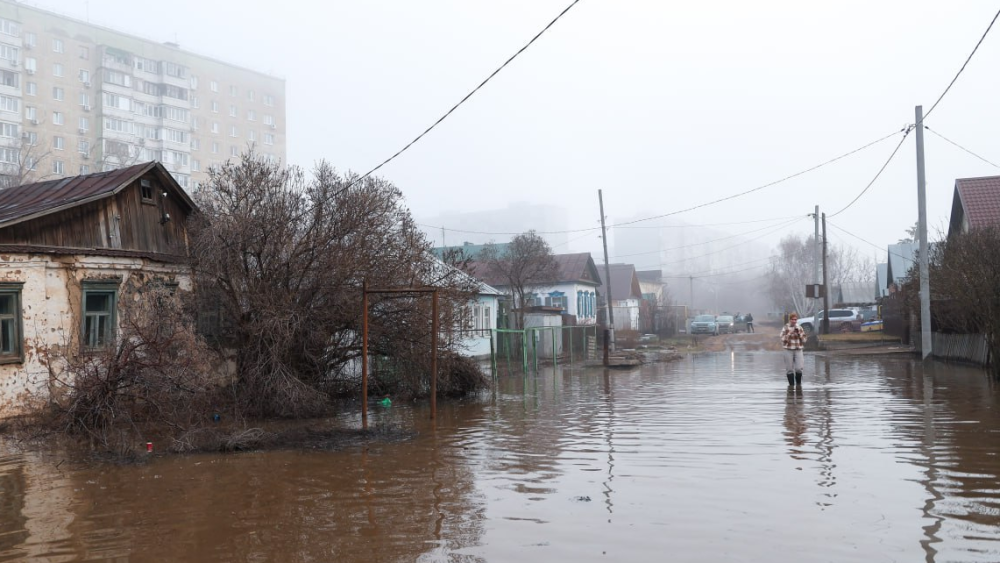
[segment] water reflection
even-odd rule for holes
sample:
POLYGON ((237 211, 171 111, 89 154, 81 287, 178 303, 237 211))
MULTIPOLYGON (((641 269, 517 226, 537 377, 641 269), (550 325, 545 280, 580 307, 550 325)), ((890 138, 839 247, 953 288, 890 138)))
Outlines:
POLYGON ((95 561, 190 560, 233 561, 650 561, 664 558, 687 561, 773 560, 775 551, 794 561, 1000 561, 1000 484, 998 390, 977 370, 898 357, 810 357, 803 387, 788 389, 772 354, 733 350, 630 371, 573 368, 500 379, 497 391, 479 400, 443 403, 433 424, 422 407, 402 404, 372 412, 373 427, 414 429, 405 439, 379 440, 337 451, 278 452, 162 458, 140 466, 94 466, 39 454, 18 454, 0 458, 0 560, 95 561))

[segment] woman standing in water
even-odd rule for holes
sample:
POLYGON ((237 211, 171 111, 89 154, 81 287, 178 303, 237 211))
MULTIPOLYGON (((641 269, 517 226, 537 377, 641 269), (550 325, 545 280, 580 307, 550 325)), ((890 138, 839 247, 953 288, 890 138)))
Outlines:
POLYGON ((790 313, 788 322, 783 328, 780 335, 782 346, 787 379, 789 386, 796 385, 801 386, 803 359, 803 353, 806 337, 804 329, 797 324, 798 318, 797 313, 790 313))

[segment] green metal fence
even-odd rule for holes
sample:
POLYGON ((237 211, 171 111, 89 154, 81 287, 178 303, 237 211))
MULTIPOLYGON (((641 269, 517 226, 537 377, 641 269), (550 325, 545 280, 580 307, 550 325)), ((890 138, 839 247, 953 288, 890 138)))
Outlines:
POLYGON ((506 367, 508 374, 520 361, 520 371, 527 375, 530 366, 537 374, 540 357, 543 361, 550 360, 555 367, 561 362, 570 364, 597 358, 597 326, 563 326, 561 327, 530 327, 522 330, 514 329, 494 329, 491 341, 491 367, 494 378, 498 376, 500 366, 506 367))

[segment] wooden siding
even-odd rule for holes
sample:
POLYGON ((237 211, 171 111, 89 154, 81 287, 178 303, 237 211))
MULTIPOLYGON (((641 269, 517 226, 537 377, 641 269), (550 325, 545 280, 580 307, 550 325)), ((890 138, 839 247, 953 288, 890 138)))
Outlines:
POLYGON ((11 226, 0 230, 0 244, 78 248, 89 248, 142 251, 179 256, 187 256, 186 208, 177 197, 162 197, 165 189, 154 174, 145 176, 153 185, 153 203, 142 203, 139 180, 115 195, 93 202, 11 226), (161 224, 164 211, 170 215, 170 221, 161 224))
MULTIPOLYGON (((982 334, 949 334, 932 332, 932 355, 938 358, 971 362, 983 366, 988 366, 991 362, 987 338, 982 334)), ((919 352, 921 339, 917 338, 917 347, 919 352)))

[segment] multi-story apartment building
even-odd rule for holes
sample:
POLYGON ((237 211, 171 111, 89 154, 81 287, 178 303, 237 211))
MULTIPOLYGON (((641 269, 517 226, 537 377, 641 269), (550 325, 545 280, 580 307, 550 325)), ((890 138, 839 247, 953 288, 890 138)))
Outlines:
POLYGON ((153 160, 162 162, 184 188, 193 189, 206 178, 207 171, 253 146, 257 152, 274 159, 286 159, 285 83, 282 79, 181 50, 175 43, 159 43, 7 0, 0 0, 0 181, 8 185, 100 171, 153 160))

